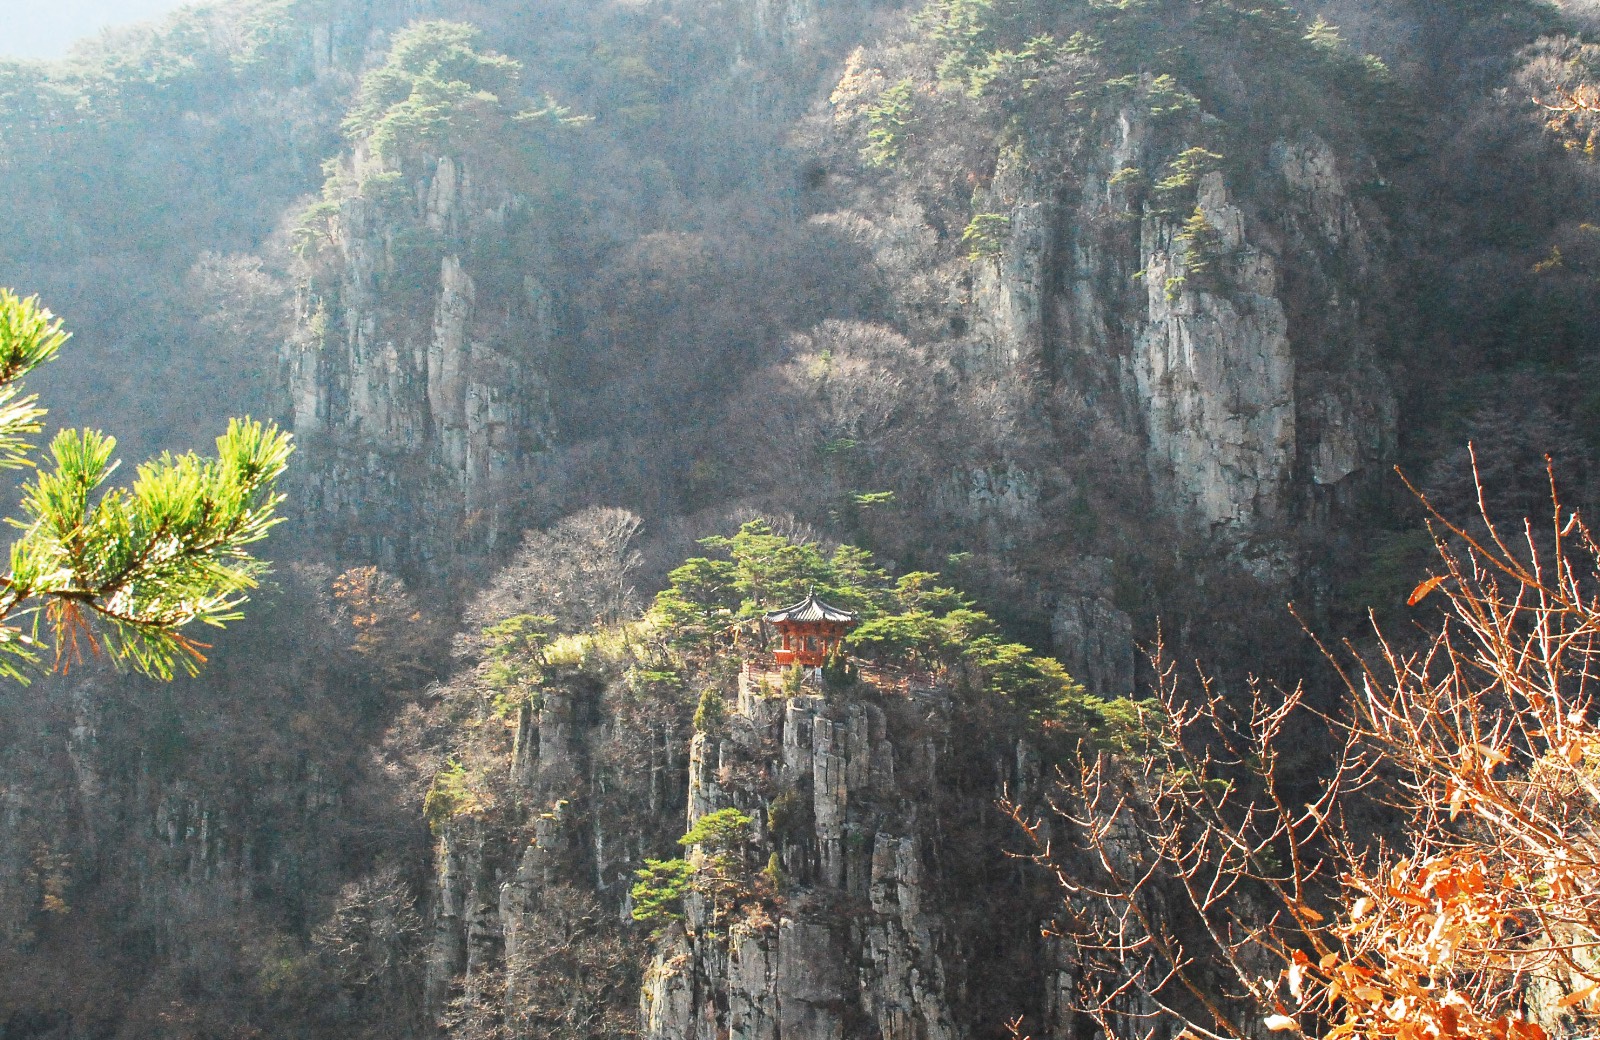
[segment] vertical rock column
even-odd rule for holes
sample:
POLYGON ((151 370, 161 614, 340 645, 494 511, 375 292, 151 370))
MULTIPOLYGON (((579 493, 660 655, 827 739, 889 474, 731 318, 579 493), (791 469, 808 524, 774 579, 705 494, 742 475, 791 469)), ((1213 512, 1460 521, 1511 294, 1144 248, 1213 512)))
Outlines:
POLYGON ((1220 173, 1209 173, 1200 180, 1197 205, 1232 259, 1225 292, 1204 288, 1188 265, 1176 222, 1152 215, 1144 219, 1143 244, 1148 309, 1144 328, 1137 337, 1133 368, 1147 421, 1150 461, 1159 487, 1177 495, 1176 510, 1191 511, 1201 524, 1245 529, 1286 518, 1295 453, 1295 364, 1273 259, 1245 241, 1243 213, 1230 202, 1220 173))

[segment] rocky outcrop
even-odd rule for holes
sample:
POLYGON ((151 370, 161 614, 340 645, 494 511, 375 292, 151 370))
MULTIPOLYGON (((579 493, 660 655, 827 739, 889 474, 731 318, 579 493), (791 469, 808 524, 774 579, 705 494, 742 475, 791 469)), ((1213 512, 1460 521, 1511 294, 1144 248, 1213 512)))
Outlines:
POLYGON ((1143 412, 1154 485, 1174 507, 1209 528, 1270 529, 1284 522, 1292 501, 1296 445, 1295 359, 1279 287, 1276 261, 1246 239, 1244 213, 1230 201, 1221 173, 1209 173, 1199 181, 1196 208, 1216 234, 1215 248, 1227 253, 1226 285, 1202 289, 1180 236, 1183 225, 1162 216, 1146 216, 1140 229, 1146 305, 1142 323, 1134 337, 1131 364, 1134 389, 1143 412))
POLYGON ((748 7, 747 15, 755 38, 761 45, 771 48, 792 48, 805 43, 818 27, 818 0, 755 0, 748 7))
POLYGON ((1052 644, 1059 658, 1074 678, 1095 694, 1108 697, 1125 696, 1135 693, 1135 642, 1132 618, 1102 595, 1075 591, 1064 594, 1057 599, 1051 618, 1052 644))
MULTIPOLYGON (((713 806, 749 802, 751 792, 728 788, 714 777, 738 773, 731 764, 774 747, 780 755, 767 763, 780 794, 747 807, 780 827, 769 839, 788 879, 783 900, 732 925, 723 936, 705 904, 692 904, 684 929, 674 928, 660 943, 647 973, 640 1015, 651 1040, 733 1037, 763 1040, 790 1037, 842 1040, 866 1027, 889 1040, 940 1040, 957 1036, 944 958, 951 953, 937 895, 931 891, 922 866, 929 837, 921 833, 916 788, 926 791, 931 757, 919 753, 909 772, 896 773, 896 749, 885 712, 873 704, 831 702, 822 696, 762 697, 747 670, 732 735, 720 741, 696 736, 696 762, 714 745, 729 763, 716 772, 691 771, 690 823, 713 806), (808 827, 770 817, 774 799, 790 804, 797 793, 809 802, 808 827)), ((949 709, 931 692, 928 704, 936 717, 949 709)))
MULTIPOLYGON (((967 285, 941 313, 957 316, 968 379, 1015 385, 1031 401, 1044 396, 1049 382, 1068 389, 1096 421, 1116 426, 1143 448, 1150 498, 1168 515, 1234 545, 1279 537, 1328 497, 1323 490, 1376 471, 1394 449, 1395 395, 1375 359, 1364 309, 1384 292, 1379 230, 1353 200, 1346 171, 1361 160, 1341 156, 1313 133, 1270 144, 1243 190, 1222 169, 1197 174, 1187 196, 1155 202, 1129 172, 1158 178, 1179 144, 1127 109, 1101 127, 1075 171, 1055 159, 1002 150, 991 182, 974 195, 974 209, 992 211, 1005 221, 1004 241, 995 255, 974 260, 964 282, 953 267, 945 269, 953 286, 967 285)), ((929 293, 892 242, 916 241, 897 210, 876 221, 878 259, 898 280, 900 299, 918 314, 932 312, 929 293)), ((1015 472, 1038 467, 1038 458, 1011 455, 1001 467, 1015 472)), ((939 249, 924 241, 919 269, 930 267, 939 249)))
MULTIPOLYGON (((426 560, 467 522, 479 540, 490 543, 502 532, 504 505, 550 437, 549 389, 544 375, 555 328, 550 299, 531 256, 518 259, 524 270, 508 279, 516 289, 507 297, 508 271, 475 269, 473 255, 503 253, 507 218, 519 205, 507 192, 478 182, 465 165, 447 156, 437 159, 429 175, 412 186, 411 200, 377 202, 359 194, 344 200, 331 227, 333 241, 302 295, 300 328, 286 350, 295 433, 330 450, 320 454, 320 470, 309 476, 308 513, 324 527, 366 531, 366 539, 388 539, 370 555, 389 562, 426 560), (479 286, 485 275, 502 291, 489 296, 479 286), (421 506, 396 516, 396 500, 421 506)), ((353 179, 393 176, 357 154, 350 169, 353 179)))
POLYGON ((978 349, 975 370, 991 378, 1002 377, 1010 370, 1040 367, 1048 349, 1045 310, 1050 301, 1052 273, 1060 244, 1055 233, 1059 203, 1052 185, 1034 175, 1020 155, 1009 153, 1001 156, 985 206, 1004 206, 1008 223, 1005 248, 995 257, 977 263, 973 278, 972 341, 978 349))
MULTIPOLYGON (((958 1040, 984 1024, 977 1008, 991 997, 993 967, 978 950, 1034 948, 1044 905, 1004 922, 973 917, 972 900, 1007 890, 1027 902, 1000 851, 949 831, 953 814, 1003 823, 991 804, 997 792, 1038 781, 1038 756, 1013 753, 1009 738, 955 721, 960 712, 951 692, 910 683, 781 697, 776 676, 746 669, 717 731, 694 733, 677 775, 679 834, 718 809, 737 809, 751 819, 741 882, 718 896, 690 892, 680 920, 660 924, 648 943, 618 939, 638 980, 636 1026, 649 1040, 839 1040, 871 1034, 890 1040, 958 1040), (998 872, 968 875, 974 854, 998 872), (950 746, 959 725, 969 726, 959 752, 950 746)), ((644 939, 650 928, 628 922, 628 884, 605 883, 606 878, 629 879, 644 858, 673 854, 630 839, 641 831, 641 806, 608 800, 596 792, 621 781, 604 774, 605 743, 617 734, 604 715, 615 692, 558 682, 547 691, 542 712, 522 715, 513 753, 511 803, 450 821, 440 833, 429 990, 431 1007, 468 1000, 492 978, 504 979, 501 992, 528 985, 515 967, 537 939, 543 907, 577 885, 609 907, 609 928, 644 939)), ((1054 969, 1041 959, 1036 980, 1007 979, 1019 1009, 1043 1011, 1043 988, 1054 969)))
MULTIPOLYGON (((895 489, 949 521, 951 544, 1019 577, 1015 592, 1034 586, 1039 621, 1054 613, 1062 645, 1084 646, 1087 618, 1124 630, 1101 588, 1063 597, 1075 553, 1124 554, 1128 536, 1192 546, 1271 585, 1315 566, 1301 555, 1325 532, 1351 520, 1360 496, 1385 474, 1396 443, 1396 395, 1379 360, 1385 302, 1393 298, 1384 215, 1356 187, 1379 179, 1371 161, 1348 135, 1335 144, 1311 131, 1284 131, 1281 118, 1255 143, 1202 111, 1176 118, 1135 102, 1055 126, 1041 114, 1025 135, 989 124, 922 125, 899 162, 868 170, 831 138, 837 163, 856 166, 839 180, 836 210, 812 218, 869 249, 906 338, 949 361, 959 387, 942 401, 968 434, 938 443, 938 460, 910 457, 922 469, 895 489), (1221 157, 1201 144, 1234 151, 1221 157)), ((834 96, 834 124, 861 129, 860 114, 898 67, 887 51, 855 56, 834 96)), ((1102 682, 1123 685, 1128 668, 1079 659, 1102 682)), ((966 117, 980 122, 992 115, 976 104, 966 117)))

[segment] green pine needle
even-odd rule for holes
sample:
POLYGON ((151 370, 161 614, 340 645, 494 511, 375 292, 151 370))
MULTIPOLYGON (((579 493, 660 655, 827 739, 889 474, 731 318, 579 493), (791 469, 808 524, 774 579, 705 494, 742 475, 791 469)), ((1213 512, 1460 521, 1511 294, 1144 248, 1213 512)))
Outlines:
MULTIPOLYGON (((275 511, 284 499, 276 488, 293 452, 292 438, 274 425, 247 419, 232 420, 213 457, 164 454, 139 466, 129 487, 105 488, 117 468, 114 438, 95 430, 62 430, 50 444, 51 465, 22 488, 21 517, 9 522, 23 531, 10 548, 10 573, 0 580, 0 676, 26 682, 28 668, 48 654, 62 671, 95 656, 148 675, 170 680, 180 668, 193 675, 204 662, 207 646, 181 631, 196 622, 217 627, 235 619, 266 565, 249 552, 280 520, 275 511)), ((30 465, 24 434, 37 431, 44 412, 20 394, 19 377, 54 355, 66 338, 57 320, 30 300, 0 289, 0 466, 30 465)))

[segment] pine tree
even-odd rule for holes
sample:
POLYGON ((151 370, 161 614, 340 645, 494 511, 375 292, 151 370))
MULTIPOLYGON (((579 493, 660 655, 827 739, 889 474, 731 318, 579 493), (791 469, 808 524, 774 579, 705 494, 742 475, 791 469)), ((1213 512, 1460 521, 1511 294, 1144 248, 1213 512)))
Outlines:
MULTIPOLYGON (((279 521, 274 512, 283 499, 275 488, 292 452, 290 437, 272 425, 236 419, 218 440, 216 457, 164 454, 139 466, 127 487, 106 487, 117 467, 114 438, 95 430, 62 430, 50 444, 50 459, 21 490, 21 515, 11 522, 23 532, 10 545, 10 570, 0 581, 0 674, 26 682, 28 667, 48 656, 62 671, 88 653, 152 676, 169 679, 179 667, 193 675, 204 662, 206 645, 181 632, 193 622, 219 626, 234 619, 265 565, 248 551, 279 521)), ((59 321, 35 299, 0 290, 0 468, 33 467, 28 435, 40 432, 44 412, 34 395, 23 395, 22 377, 55 356, 68 337, 59 321)))

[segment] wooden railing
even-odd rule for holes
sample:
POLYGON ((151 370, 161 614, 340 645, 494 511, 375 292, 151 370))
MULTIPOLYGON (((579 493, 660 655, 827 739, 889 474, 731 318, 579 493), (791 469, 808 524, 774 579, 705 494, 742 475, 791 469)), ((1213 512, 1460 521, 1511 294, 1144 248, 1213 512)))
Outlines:
MULTIPOLYGON (((927 669, 897 665, 886 665, 853 658, 846 658, 863 680, 884 693, 909 697, 927 693, 939 686, 940 676, 927 669)), ((791 664, 783 658, 784 650, 748 655, 743 668, 752 683, 764 683, 775 690, 780 689, 784 676, 791 664)))

